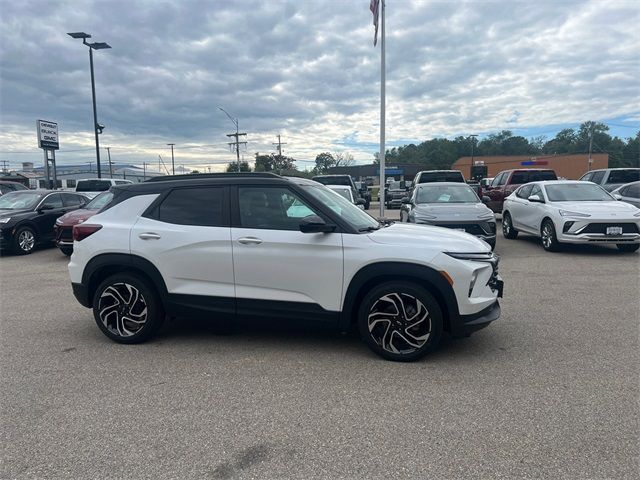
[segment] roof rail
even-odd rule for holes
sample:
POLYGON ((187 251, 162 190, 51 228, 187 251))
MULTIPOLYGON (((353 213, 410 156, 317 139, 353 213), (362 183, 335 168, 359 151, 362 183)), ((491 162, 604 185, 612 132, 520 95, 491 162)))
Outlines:
POLYGON ((203 173, 171 175, 153 177, 145 181, 148 182, 155 182, 164 181, 185 180, 200 179, 215 178, 237 178, 241 177, 248 178, 252 177, 269 178, 282 178, 278 175, 270 172, 242 172, 240 173, 203 173))

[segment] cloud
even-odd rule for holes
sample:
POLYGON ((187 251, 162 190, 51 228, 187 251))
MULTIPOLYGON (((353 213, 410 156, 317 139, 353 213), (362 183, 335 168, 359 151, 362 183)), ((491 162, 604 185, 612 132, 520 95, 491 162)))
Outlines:
MULTIPOLYGON (((233 159, 225 136, 236 128, 217 107, 222 106, 239 119, 240 129, 248 133, 247 159, 258 152, 271 152, 278 132, 287 144, 284 153, 309 162, 321 151, 350 151, 359 162, 371 160, 379 136, 379 49, 372 46, 373 29, 367 2, 221 1, 103 1, 3 2, 1 22, 0 121, 1 159, 16 165, 22 160, 40 161, 41 154, 35 147, 35 121, 38 117, 59 122, 62 150, 58 155, 59 163, 86 162, 93 157, 91 97, 87 48, 65 34, 71 31, 88 31, 95 41, 106 41, 114 48, 94 53, 99 121, 107 126, 101 140, 119 160, 156 163, 158 154, 168 156, 167 142, 176 143, 176 158, 188 165, 223 164, 233 159)), ((387 13, 387 144, 435 137, 581 122, 588 119, 639 118, 640 96, 637 88, 640 11, 634 2, 593 0, 589 2, 389 2, 387 13)))

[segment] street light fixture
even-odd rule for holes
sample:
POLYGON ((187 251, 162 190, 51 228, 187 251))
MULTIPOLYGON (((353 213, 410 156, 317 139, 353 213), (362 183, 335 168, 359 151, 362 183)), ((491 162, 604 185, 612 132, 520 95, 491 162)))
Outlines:
POLYGON ((94 69, 93 64, 93 50, 109 49, 112 47, 104 42, 100 42, 88 43, 86 40, 92 36, 84 32, 73 32, 67 34, 75 39, 83 39, 83 44, 89 47, 89 54, 91 78, 92 94, 94 125, 94 130, 96 149, 96 154, 97 172, 98 178, 101 178, 100 149, 99 151, 99 139, 98 135, 103 132, 104 126, 98 123, 97 118, 96 98, 95 89, 94 69))

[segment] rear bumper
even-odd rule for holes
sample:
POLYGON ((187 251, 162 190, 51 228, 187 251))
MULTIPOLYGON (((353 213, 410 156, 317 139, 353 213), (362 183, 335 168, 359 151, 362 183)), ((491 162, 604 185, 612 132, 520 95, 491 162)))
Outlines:
POLYGON ((88 289, 85 285, 77 283, 72 283, 73 294, 80 304, 87 308, 92 308, 92 303, 89 297, 89 293, 88 289))

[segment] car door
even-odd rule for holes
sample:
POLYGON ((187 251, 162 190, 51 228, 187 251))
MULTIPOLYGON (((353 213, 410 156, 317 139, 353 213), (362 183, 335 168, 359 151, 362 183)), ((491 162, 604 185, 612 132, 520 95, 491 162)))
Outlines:
POLYGON ((61 193, 53 193, 46 196, 40 203, 36 210, 36 214, 33 221, 36 225, 41 240, 52 239, 54 238, 54 227, 56 219, 66 213, 67 210, 64 205, 61 193))
POLYGON ((509 211, 511 215, 513 226, 517 228, 521 228, 523 224, 522 218, 526 215, 527 210, 529 207, 528 197, 532 189, 533 185, 524 185, 517 190, 514 195, 509 198, 509 211))
MULTIPOLYGON (((533 202, 525 199, 526 206, 523 210, 522 216, 520 216, 522 228, 534 233, 539 232, 542 219, 544 217, 546 208, 545 203, 537 202, 533 202)), ((529 196, 538 195, 544 202, 544 198, 541 188, 538 184, 533 184, 529 196)))
POLYGON ((503 200, 503 187, 510 172, 503 172, 496 177, 492 183, 490 187, 487 188, 486 195, 491 199, 487 204, 487 206, 497 213, 501 213, 503 200))
POLYGON ((151 261, 161 273, 173 303, 197 306, 214 312, 235 313, 235 300, 233 266, 230 235, 228 189, 222 186, 191 186, 174 188, 158 200, 153 208, 138 219, 131 230, 130 243, 131 253, 151 261))
POLYGON ((235 198, 233 225, 231 231, 238 314, 253 315, 271 311, 283 311, 281 315, 329 311, 335 312, 340 310, 342 297, 343 265, 342 233, 302 233, 299 229, 300 221, 311 214, 324 217, 297 193, 285 186, 238 186, 235 198))

